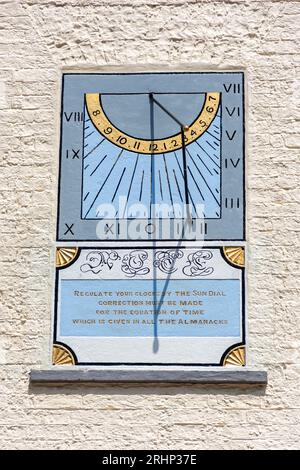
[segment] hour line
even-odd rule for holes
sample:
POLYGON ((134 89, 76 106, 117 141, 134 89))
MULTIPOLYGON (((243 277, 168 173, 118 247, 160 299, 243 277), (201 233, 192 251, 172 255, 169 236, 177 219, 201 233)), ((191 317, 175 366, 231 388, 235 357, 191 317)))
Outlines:
POLYGON ((120 178, 115 191, 112 199, 111 202, 113 202, 115 198, 117 192, 121 182, 124 174, 126 170, 125 166, 124 168, 120 178))
POLYGON ((133 181, 137 165, 139 154, 137 154, 136 159, 136 160, 132 176, 128 192, 126 200, 126 202, 123 213, 123 219, 125 214, 125 213, 129 198, 133 181))
POLYGON ((190 157, 192 160, 196 168, 206 185, 212 195, 220 208, 220 204, 219 202, 216 198, 213 192, 205 179, 200 170, 196 164, 193 158, 190 154, 189 152, 190 157))
POLYGON ((183 200, 179 185, 176 175, 176 173, 174 169, 173 168, 173 172, 175 180, 177 187, 180 197, 181 201, 183 202, 183 200))
POLYGON ((213 174, 208 167, 201 158, 199 154, 197 154, 197 155, 202 163, 206 168, 209 173, 213 176, 213 174))
POLYGON ((108 155, 105 155, 98 164, 95 168, 90 175, 91 176, 95 173, 101 164, 105 159, 107 156, 108 155))
POLYGON ((161 179, 161 174, 159 169, 158 171, 159 175, 160 189, 161 199, 163 200, 162 184, 161 179))
POLYGON ((198 190, 200 195, 201 195, 203 201, 205 201, 205 200, 201 191, 191 171, 189 166, 188 165, 188 169, 193 180, 198 190))
POLYGON ((84 156, 84 160, 86 158, 100 146, 105 139, 103 138, 88 154, 84 156))
POLYGON ((207 139, 206 142, 213 150, 216 150, 216 148, 212 146, 212 145, 207 139))
MULTIPOLYGON (((190 192, 188 188, 189 199, 191 200, 196 216, 197 214, 198 216, 197 212, 196 207, 190 192)), ((184 176, 183 171, 179 163, 176 152, 174 152, 174 153, 178 166, 184 180, 184 176)))
POLYGON ((101 186, 94 199, 90 207, 85 215, 85 219, 86 218, 94 204, 98 197, 100 193, 108 179, 117 163, 123 151, 123 149, 122 149, 119 154, 116 160, 108 174, 105 180, 101 186))
POLYGON ((142 173, 142 178, 140 190, 139 201, 141 201, 143 189, 144 175, 144 169, 142 173))
POLYGON ((219 169, 221 167, 215 162, 207 151, 196 141, 196 143, 201 149, 213 162, 216 166, 218 166, 219 169))
POLYGON ((93 131, 86 136, 85 135, 85 139, 91 136, 95 131, 93 131))
POLYGON ((170 185, 169 175, 168 174, 167 167, 166 163, 165 154, 163 154, 164 163, 167 179, 169 191, 171 203, 173 207, 173 213, 174 211, 174 206, 173 202, 172 193, 170 185))
POLYGON ((207 130, 206 132, 212 137, 216 139, 220 142, 220 139, 216 136, 215 136, 212 134, 207 130))

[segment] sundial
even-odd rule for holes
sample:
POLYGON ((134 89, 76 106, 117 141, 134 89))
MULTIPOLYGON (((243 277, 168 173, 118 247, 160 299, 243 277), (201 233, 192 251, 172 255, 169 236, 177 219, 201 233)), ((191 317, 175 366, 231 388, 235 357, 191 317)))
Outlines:
POLYGON ((245 366, 245 280, 244 93, 244 73, 234 72, 140 73, 65 73, 62 82, 60 160, 56 255, 56 280, 54 300, 53 364, 60 365, 124 366, 128 365, 245 366))
POLYGON ((185 238, 184 232, 178 229, 180 222, 185 220, 188 212, 193 221, 199 221, 198 232, 193 235, 195 239, 203 238, 207 240, 242 240, 244 236, 244 174, 243 73, 146 73, 142 74, 65 74, 62 95, 62 117, 60 163, 60 187, 58 240, 120 240, 133 239, 130 223, 134 221, 139 223, 136 239, 162 239, 185 238), (177 226, 171 234, 166 228, 169 221, 177 226))

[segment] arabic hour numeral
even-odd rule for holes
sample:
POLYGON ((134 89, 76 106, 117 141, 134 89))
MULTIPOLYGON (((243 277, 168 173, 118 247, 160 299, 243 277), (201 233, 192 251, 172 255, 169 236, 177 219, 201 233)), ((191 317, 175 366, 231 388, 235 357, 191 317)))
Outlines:
POLYGON ((206 109, 207 112, 212 113, 214 110, 214 108, 210 106, 207 106, 206 109))
POLYGON ((104 129, 104 133, 106 134, 110 134, 112 132, 112 128, 110 127, 106 127, 108 128, 104 129))
POLYGON ((149 147, 149 151, 153 151, 157 150, 158 146, 156 143, 150 143, 149 147))
POLYGON ((96 116, 100 114, 101 113, 100 110, 95 110, 94 112, 93 110, 93 115, 96 116))
POLYGON ((139 149, 140 145, 140 142, 136 141, 135 140, 134 147, 135 149, 139 149))
POLYGON ((184 136, 184 142, 187 143, 188 142, 188 138, 185 134, 184 136))
POLYGON ((117 142, 118 142, 122 145, 126 144, 127 142, 127 138, 121 135, 120 134, 116 141, 117 142))
POLYGON ((167 150, 167 146, 165 142, 163 144, 165 150, 167 150))
POLYGON ((178 146, 177 140, 173 139, 172 141, 171 139, 171 144, 173 144, 173 148, 174 147, 178 146))
POLYGON ((205 121, 201 120, 199 120, 199 125, 200 123, 201 127, 206 127, 206 125, 207 125, 205 121))
POLYGON ((197 132, 194 130, 191 131, 191 136, 197 135, 197 132))
POLYGON ((209 101, 212 100, 216 100, 216 98, 210 95, 208 99, 209 101))

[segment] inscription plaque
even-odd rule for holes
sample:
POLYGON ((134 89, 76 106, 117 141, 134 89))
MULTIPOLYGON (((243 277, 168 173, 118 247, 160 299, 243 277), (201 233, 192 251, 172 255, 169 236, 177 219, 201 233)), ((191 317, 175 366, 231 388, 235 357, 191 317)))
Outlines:
POLYGON ((57 252, 57 259, 54 344, 72 358, 73 363, 78 365, 99 364, 151 364, 222 365, 229 352, 235 349, 243 350, 245 338, 244 323, 244 249, 240 247, 202 247, 192 243, 179 248, 175 246, 138 247, 134 249, 125 247, 102 247, 60 248, 57 252))

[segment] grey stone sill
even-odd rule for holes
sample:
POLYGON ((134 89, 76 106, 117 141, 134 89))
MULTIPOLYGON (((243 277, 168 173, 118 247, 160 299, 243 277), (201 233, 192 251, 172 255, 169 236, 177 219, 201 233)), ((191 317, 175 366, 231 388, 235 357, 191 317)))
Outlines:
POLYGON ((267 384, 267 372, 264 370, 257 370, 246 367, 197 367, 175 366, 171 367, 151 366, 142 366, 138 367, 128 366, 105 367, 57 366, 45 369, 33 369, 30 373, 30 380, 32 385, 40 385, 68 383, 80 384, 81 383, 91 384, 100 383, 194 383, 208 385, 218 384, 237 385, 248 385, 263 386, 267 384))

